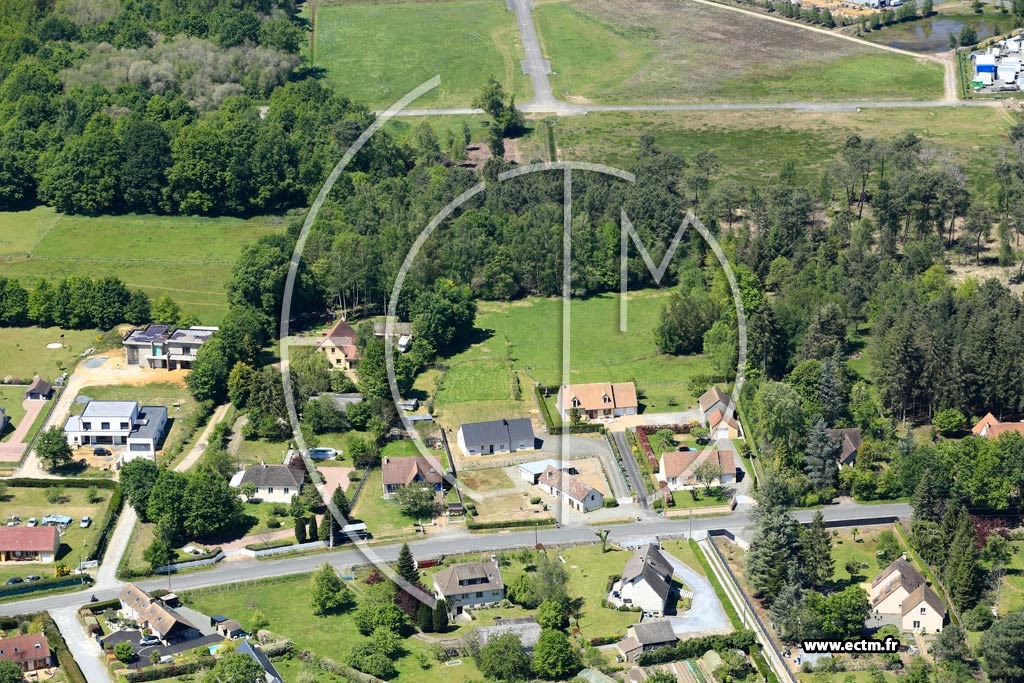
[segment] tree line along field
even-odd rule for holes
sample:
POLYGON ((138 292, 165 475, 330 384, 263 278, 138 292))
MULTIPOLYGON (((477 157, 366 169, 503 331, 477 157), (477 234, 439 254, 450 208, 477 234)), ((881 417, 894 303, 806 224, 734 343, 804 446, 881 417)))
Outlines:
MULTIPOLYGON (((794 111, 717 111, 711 120, 705 112, 591 112, 585 116, 552 118, 559 160, 586 160, 630 169, 636 162, 642 134, 654 135, 656 146, 691 159, 698 150, 712 150, 719 156, 719 179, 732 179, 745 185, 762 185, 777 175, 786 162, 794 164, 799 182, 814 183, 837 156, 850 133, 889 141, 911 131, 966 169, 969 183, 975 190, 989 185, 993 177, 995 160, 1000 157, 1012 121, 996 108, 915 108, 863 109, 858 112, 811 113, 794 111)), ((521 145, 529 159, 546 158, 543 137, 535 133, 521 145)))
POLYGON ((667 102, 744 102, 937 99, 943 93, 943 69, 938 64, 872 48, 842 39, 704 4, 658 0, 623 3, 612 0, 547 0, 537 4, 535 15, 546 58, 552 60, 554 94, 575 103, 628 104, 667 102))
POLYGON ((519 95, 521 100, 529 99, 529 78, 521 73, 520 62, 524 55, 514 15, 506 10, 505 3, 488 0, 377 2, 318 3, 314 24, 314 65, 326 69, 328 82, 342 95, 372 108, 385 107, 435 75, 441 75, 441 85, 417 100, 413 107, 468 107, 490 75, 498 79, 507 91, 519 95))
POLYGON ((282 230, 284 219, 279 217, 235 218, 214 218, 131 215, 93 217, 59 214, 49 207, 38 207, 29 211, 0 213, 0 267, 5 276, 20 278, 29 289, 40 278, 57 279, 72 275, 83 275, 91 277, 115 276, 123 280, 130 289, 142 289, 153 299, 167 293, 179 304, 186 315, 193 314, 205 323, 216 324, 226 311, 224 284, 244 245, 262 236, 282 230))

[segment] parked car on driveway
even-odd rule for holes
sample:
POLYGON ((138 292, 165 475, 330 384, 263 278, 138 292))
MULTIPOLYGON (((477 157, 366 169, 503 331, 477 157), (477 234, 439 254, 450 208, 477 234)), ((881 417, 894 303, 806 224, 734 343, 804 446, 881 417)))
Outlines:
POLYGON ((37 519, 34 517, 32 517, 28 520, 27 525, 29 527, 33 527, 37 526, 37 519))
POLYGON ((6 585, 13 585, 18 584, 24 582, 22 581, 24 580, 19 577, 11 577, 11 578, 7 580, 6 585))
POLYGON ((112 454, 111 450, 101 447, 95 447, 93 450, 93 456, 107 456, 112 454))
POLYGON ((142 637, 139 641, 139 647, 145 647, 159 645, 161 642, 159 638, 155 636, 151 635, 142 637))
POLYGON ((90 516, 84 516, 81 520, 79 526, 82 528, 86 528, 90 526, 92 520, 90 516))
POLYGON ((34 575, 29 575, 25 577, 25 581, 28 582, 32 582, 40 580, 42 578, 38 575, 36 575, 32 574, 34 575))

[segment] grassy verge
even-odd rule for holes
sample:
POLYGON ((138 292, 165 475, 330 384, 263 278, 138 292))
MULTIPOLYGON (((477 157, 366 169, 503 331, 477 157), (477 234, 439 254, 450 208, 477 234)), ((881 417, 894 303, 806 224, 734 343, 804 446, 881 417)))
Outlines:
MULTIPOLYGON (((700 564, 703 572, 708 579, 712 586, 716 595, 721 603, 734 628, 738 630, 742 629, 743 625, 735 608, 725 592, 711 568, 706 557, 704 556, 695 540, 691 539, 689 541, 690 548, 700 564)), ((737 589, 742 592, 742 588, 737 589)))

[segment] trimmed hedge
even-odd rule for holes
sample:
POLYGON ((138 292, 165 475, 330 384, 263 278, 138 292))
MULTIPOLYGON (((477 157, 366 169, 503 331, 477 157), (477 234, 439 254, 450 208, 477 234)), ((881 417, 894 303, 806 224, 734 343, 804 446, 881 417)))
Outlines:
POLYGON ((92 579, 87 575, 80 575, 76 576, 52 577, 42 578, 37 581, 23 583, 0 587, 0 598, 30 593, 46 589, 91 583, 92 579))
POLYGON ((245 549, 255 551, 265 550, 294 545, 294 541, 290 539, 280 539, 276 540, 251 544, 245 546, 245 549))
POLYGON ((64 486, 66 488, 88 488, 92 487, 110 489, 120 488, 117 482, 109 479, 81 478, 44 479, 22 478, 11 478, 3 480, 6 485, 10 487, 37 488, 49 488, 56 485, 64 486))
POLYGON ((89 558, 91 560, 102 561, 108 546, 118 519, 124 505, 124 499, 123 492, 118 484, 113 489, 101 527, 101 531, 97 539, 96 546, 90 551, 89 558))
POLYGON ((733 649, 740 649, 747 653, 756 642, 756 636, 752 630, 740 630, 729 634, 704 636, 683 640, 673 645, 657 648, 643 653, 638 656, 636 661, 639 666, 650 666, 670 662, 698 658, 704 655, 708 650, 723 651, 733 649))
POLYGON ((540 521, 534 520, 503 520, 488 522, 475 522, 472 517, 466 517, 467 528, 473 530, 516 528, 546 527, 555 525, 555 520, 550 517, 540 521))
POLYGON ((119 675, 130 683, 140 683, 191 674, 209 668, 214 662, 207 657, 207 661, 195 660, 177 664, 158 665, 137 669, 132 668, 119 670, 119 675))

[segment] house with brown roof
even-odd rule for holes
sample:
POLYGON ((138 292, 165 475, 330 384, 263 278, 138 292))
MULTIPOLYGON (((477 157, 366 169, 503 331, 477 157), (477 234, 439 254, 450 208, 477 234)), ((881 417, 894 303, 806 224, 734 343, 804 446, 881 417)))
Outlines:
POLYGON ((26 400, 47 400, 51 397, 53 390, 50 383, 36 376, 33 381, 26 390, 24 395, 26 400))
POLYGON ((627 415, 636 415, 640 411, 634 382, 616 383, 599 383, 560 385, 556 401, 556 407, 563 421, 569 421, 573 410, 577 410, 581 418, 588 420, 610 419, 627 415))
POLYGON ((345 370, 356 369, 358 362, 358 350, 356 346, 356 331, 342 318, 331 328, 322 333, 323 338, 316 344, 316 350, 327 355, 332 370, 345 370))
POLYGON ((670 621, 663 619, 655 619, 642 622, 628 627, 626 636, 616 644, 627 662, 634 662, 640 654, 650 650, 675 644, 678 640, 670 621))
POLYGON ((613 583, 607 601, 614 606, 640 607, 646 614, 658 617, 663 616, 672 591, 672 577, 674 572, 672 566, 661 552, 659 547, 653 544, 647 544, 637 549, 626 563, 621 577, 613 583))
POLYGON ((119 594, 122 617, 137 622, 140 628, 152 631, 161 641, 166 646, 202 637, 200 630, 162 600, 151 596, 133 583, 125 583, 119 594))
POLYGON ((713 386, 698 398, 698 403, 700 410, 702 423, 707 424, 708 418, 713 411, 719 410, 723 415, 730 412, 731 404, 731 400, 729 396, 717 387, 713 386))
POLYGON ((870 593, 871 615, 868 623, 875 625, 884 624, 894 625, 904 630, 931 633, 941 631, 945 608, 941 600, 929 586, 921 572, 905 558, 901 557, 894 561, 872 581, 870 593))
POLYGON ((723 475, 710 484, 714 486, 720 486, 735 483, 737 479, 737 470, 734 452, 726 450, 707 450, 699 451, 692 450, 688 451, 670 451, 663 453, 660 459, 660 466, 657 476, 659 480, 665 482, 670 490, 683 490, 690 489, 703 485, 695 478, 695 470, 704 462, 710 462, 721 467, 723 475))
POLYGON ((498 604, 505 596, 505 587, 497 561, 483 563, 478 562, 457 564, 442 570, 433 576, 435 598, 447 600, 451 617, 461 614, 466 609, 498 604))
POLYGON ((548 494, 561 499, 572 509, 584 513, 604 507, 604 497, 602 493, 573 475, 560 468, 548 465, 539 476, 537 485, 548 494))
POLYGON ((857 454, 862 443, 862 435, 859 428, 843 428, 841 429, 827 429, 826 433, 831 439, 838 440, 841 448, 839 456, 839 464, 842 466, 850 466, 854 465, 857 454))
POLYGON ((1016 432, 1024 435, 1024 422, 1002 422, 995 418, 992 413, 988 413, 972 427, 972 434, 978 436, 989 439, 996 439, 1002 434, 1008 432, 1016 432))
POLYGON ((42 526, 30 527, 24 526, 0 527, 0 563, 23 562, 55 562, 60 546, 60 532, 57 526, 42 526))
POLYGON ((385 457, 382 462, 382 481, 385 498, 389 498, 399 489, 417 482, 425 482, 432 485, 436 492, 443 492, 443 469, 436 457, 418 455, 410 457, 385 457))
POLYGON ((27 673, 49 668, 55 665, 46 637, 41 633, 33 633, 31 634, 22 634, 0 639, 0 659, 12 662, 18 665, 27 673))
POLYGON ((247 484, 252 484, 255 488, 253 499, 257 499, 263 502, 280 503, 289 503, 294 495, 300 495, 304 480, 304 473, 302 469, 285 465, 269 465, 263 463, 249 468, 233 475, 229 483, 230 487, 240 489, 247 484))

